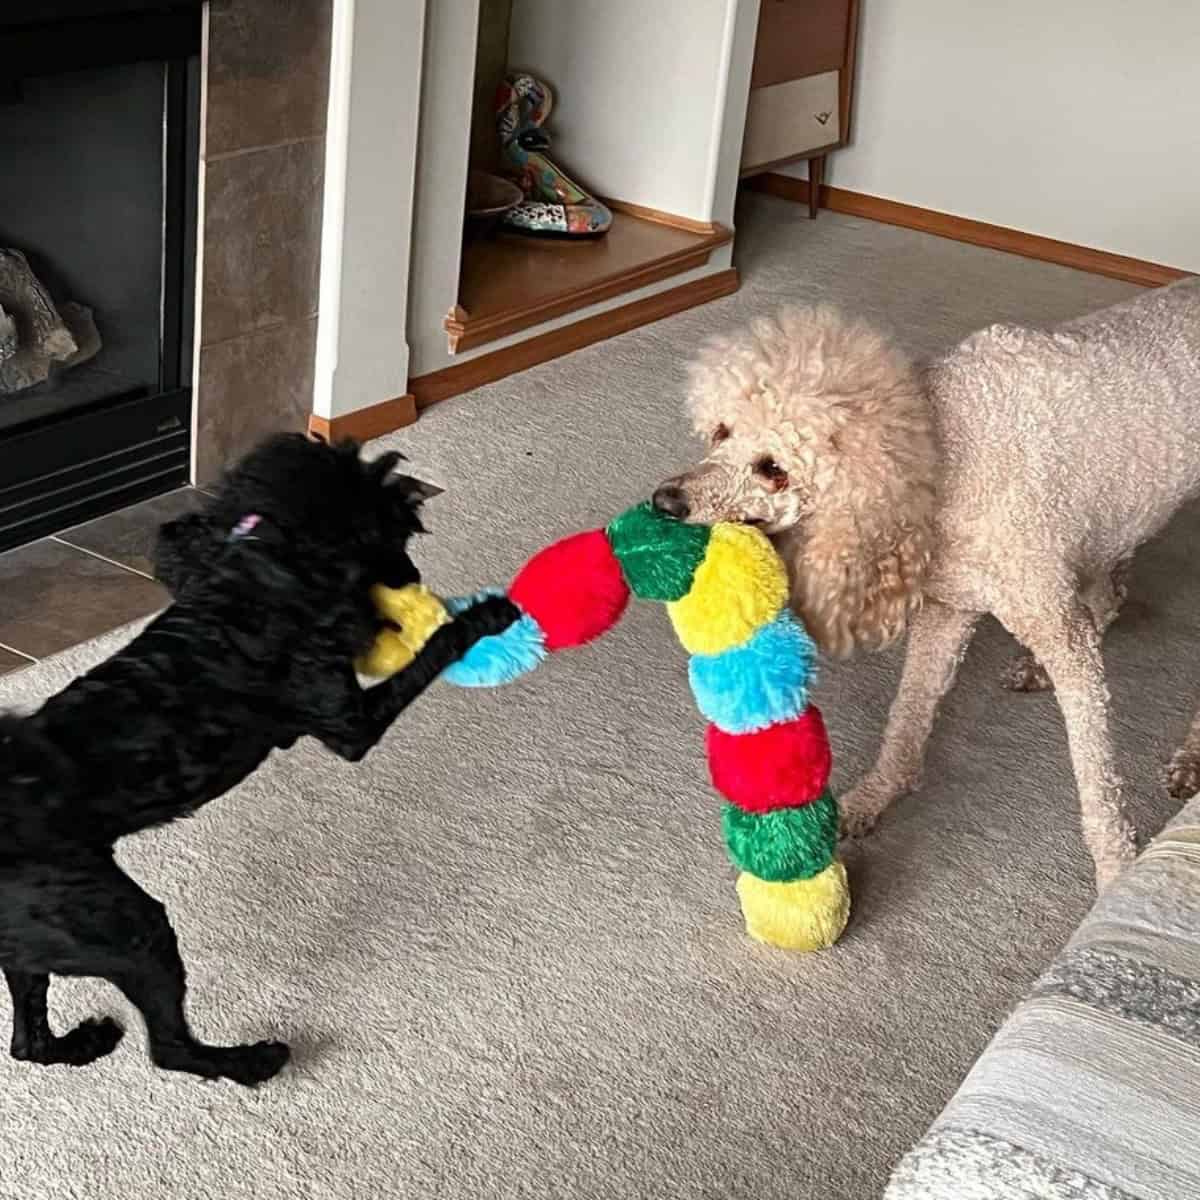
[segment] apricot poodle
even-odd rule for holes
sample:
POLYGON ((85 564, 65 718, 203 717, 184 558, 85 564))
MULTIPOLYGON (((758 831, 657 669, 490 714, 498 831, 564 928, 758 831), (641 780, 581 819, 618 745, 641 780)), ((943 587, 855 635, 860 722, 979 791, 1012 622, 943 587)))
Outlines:
POLYGON ((1136 853, 1109 733, 1101 638, 1120 610, 1129 559, 1200 487, 1200 281, 1188 280, 1048 330, 993 324, 919 371, 879 332, 828 307, 790 310, 707 346, 693 367, 688 405, 696 429, 710 444, 703 462, 659 487, 655 503, 680 518, 700 522, 729 519, 758 523, 771 535, 791 567, 793 605, 825 652, 838 656, 887 645, 908 630, 907 659, 876 764, 842 802, 846 833, 864 835, 892 801, 916 785, 936 712, 981 615, 994 614, 1029 651, 1011 673, 1017 687, 1053 686, 1065 721, 1087 842, 1102 886, 1136 853))

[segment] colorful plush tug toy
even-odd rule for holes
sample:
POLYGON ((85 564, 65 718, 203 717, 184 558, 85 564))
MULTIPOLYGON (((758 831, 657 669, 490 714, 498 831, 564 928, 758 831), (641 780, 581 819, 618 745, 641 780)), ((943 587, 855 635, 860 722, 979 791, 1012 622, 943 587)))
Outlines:
MULTIPOLYGON (((837 857, 839 810, 828 786, 832 757, 820 711, 808 701, 816 654, 815 646, 789 608, 786 570, 767 537, 757 529, 737 524, 685 525, 643 504, 620 515, 608 527, 567 537, 538 552, 517 575, 507 593, 524 615, 502 634, 481 640, 442 676, 458 686, 483 687, 507 683, 533 669, 550 652, 585 644, 615 626, 631 596, 663 602, 689 659, 689 676, 696 703, 708 723, 706 747, 713 787, 724 797, 723 825, 727 852, 740 871, 737 888, 748 933, 759 941, 789 950, 815 950, 832 946, 847 925, 850 903, 845 869, 837 857)), ((394 590, 376 588, 375 603, 396 627, 383 631, 360 668, 367 675, 387 675, 404 668, 434 630, 473 598, 443 602, 420 585, 394 590)))

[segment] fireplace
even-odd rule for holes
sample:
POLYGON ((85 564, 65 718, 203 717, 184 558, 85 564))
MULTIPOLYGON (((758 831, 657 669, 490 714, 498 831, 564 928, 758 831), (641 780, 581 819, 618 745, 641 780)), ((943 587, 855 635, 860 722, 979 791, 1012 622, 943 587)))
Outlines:
POLYGON ((0 19, 0 551, 185 484, 190 479, 201 21, 201 0, 32 0, 5 4, 0 19))

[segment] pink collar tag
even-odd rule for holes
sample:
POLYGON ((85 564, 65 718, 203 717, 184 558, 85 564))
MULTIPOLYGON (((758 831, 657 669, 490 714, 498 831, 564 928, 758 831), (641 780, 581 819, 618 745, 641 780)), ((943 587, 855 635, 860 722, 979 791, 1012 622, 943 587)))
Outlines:
POLYGON ((248 514, 239 520, 230 533, 230 540, 246 539, 261 522, 261 517, 257 514, 248 514))

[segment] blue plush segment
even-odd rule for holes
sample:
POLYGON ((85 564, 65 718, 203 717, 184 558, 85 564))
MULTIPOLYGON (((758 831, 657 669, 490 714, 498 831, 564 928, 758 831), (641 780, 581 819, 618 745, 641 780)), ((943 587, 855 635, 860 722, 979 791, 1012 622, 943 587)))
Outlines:
POLYGON ((731 734, 750 733, 799 716, 808 705, 808 690, 814 675, 817 650, 810 636, 787 608, 776 619, 759 629, 748 641, 716 655, 695 655, 689 661, 689 677, 696 703, 703 715, 720 729, 731 734))
MULTIPOLYGON (((497 686, 511 682, 537 667, 547 653, 541 629, 530 616, 524 615, 500 634, 482 638, 472 646, 464 656, 443 672, 441 678, 455 686, 480 688, 497 686)), ((453 617, 488 595, 504 595, 502 589, 489 589, 471 596, 445 600, 447 610, 453 617)))

